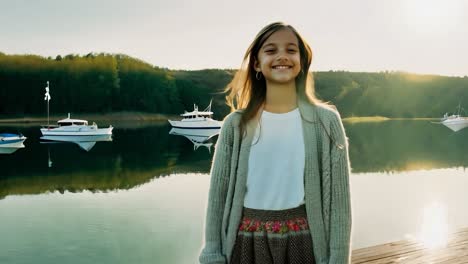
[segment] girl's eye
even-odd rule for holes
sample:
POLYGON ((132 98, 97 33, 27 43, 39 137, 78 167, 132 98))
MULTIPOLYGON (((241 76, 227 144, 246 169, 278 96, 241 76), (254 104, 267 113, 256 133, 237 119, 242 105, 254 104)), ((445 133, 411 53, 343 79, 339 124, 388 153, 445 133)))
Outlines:
POLYGON ((267 50, 264 51, 267 53, 272 53, 276 51, 272 49, 271 49, 267 50))
POLYGON ((289 49, 288 52, 292 53, 296 53, 298 51, 294 49, 289 49))

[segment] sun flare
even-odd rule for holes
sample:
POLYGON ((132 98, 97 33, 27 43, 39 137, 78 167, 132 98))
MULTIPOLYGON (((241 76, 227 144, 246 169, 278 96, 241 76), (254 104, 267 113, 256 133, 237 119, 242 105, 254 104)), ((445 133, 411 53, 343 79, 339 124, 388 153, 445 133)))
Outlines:
POLYGON ((439 0, 408 0, 404 2, 406 6, 406 14, 407 26, 411 28, 412 30, 423 33, 425 32, 429 33, 433 33, 450 31, 462 26, 461 24, 462 18, 462 13, 464 4, 462 0, 453 0, 449 1, 439 0))
POLYGON ((431 249, 445 247, 448 242, 448 216, 446 206, 439 203, 434 203, 425 207, 424 210, 421 229, 420 232, 419 239, 424 245, 426 247, 431 249))

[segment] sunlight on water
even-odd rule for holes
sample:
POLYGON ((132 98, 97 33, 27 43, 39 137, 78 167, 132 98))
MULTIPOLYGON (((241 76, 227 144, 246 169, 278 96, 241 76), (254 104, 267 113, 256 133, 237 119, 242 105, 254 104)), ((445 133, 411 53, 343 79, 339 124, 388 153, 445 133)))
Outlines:
POLYGON ((446 247, 448 242, 448 217, 447 208, 445 205, 438 203, 432 203, 424 208, 422 225, 418 239, 420 241, 428 248, 433 249, 437 248, 446 247))
POLYGON ((353 214, 353 249, 361 248, 403 240, 410 240, 420 242, 431 248, 442 246, 447 243, 447 236, 458 229, 466 227, 468 222, 468 212, 465 208, 468 195, 466 188, 468 184, 468 173, 465 168, 450 168, 446 169, 439 169, 397 172, 391 173, 367 173, 353 174, 350 179, 351 183, 353 214))

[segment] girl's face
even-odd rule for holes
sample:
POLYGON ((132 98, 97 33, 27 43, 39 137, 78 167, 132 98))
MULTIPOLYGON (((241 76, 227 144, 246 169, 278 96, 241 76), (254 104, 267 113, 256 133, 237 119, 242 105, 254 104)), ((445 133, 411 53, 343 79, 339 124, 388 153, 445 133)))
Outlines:
POLYGON ((293 82, 301 70, 300 59, 300 54, 297 37, 290 29, 285 28, 279 30, 274 33, 264 42, 257 55, 257 60, 254 65, 256 72, 260 71, 263 75, 267 83, 286 84, 293 82))

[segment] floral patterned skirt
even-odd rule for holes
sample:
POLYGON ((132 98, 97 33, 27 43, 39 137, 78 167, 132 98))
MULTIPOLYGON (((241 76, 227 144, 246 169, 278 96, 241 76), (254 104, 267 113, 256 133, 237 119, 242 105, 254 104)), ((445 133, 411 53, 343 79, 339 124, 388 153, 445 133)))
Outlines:
POLYGON ((313 264, 315 263, 312 245, 312 240, 307 220, 305 206, 302 205, 296 208, 283 210, 261 210, 246 208, 243 211, 243 217, 239 228, 230 263, 235 264, 313 264))

